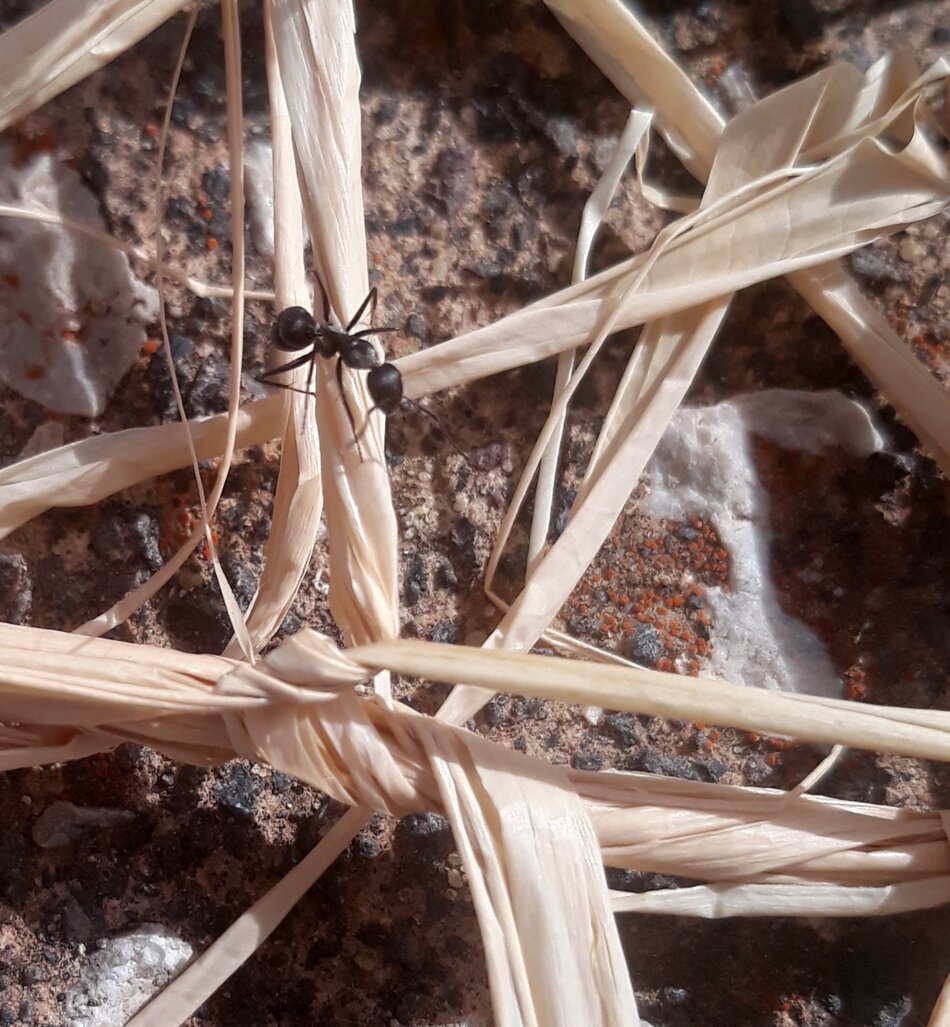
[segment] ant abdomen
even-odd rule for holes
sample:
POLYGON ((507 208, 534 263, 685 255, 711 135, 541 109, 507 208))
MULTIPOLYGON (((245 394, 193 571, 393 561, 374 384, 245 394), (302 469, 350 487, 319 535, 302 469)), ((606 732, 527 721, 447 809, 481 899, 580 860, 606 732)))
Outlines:
POLYGON ((391 363, 387 362, 372 368, 367 375, 367 387, 376 408, 388 416, 396 412, 402 403, 403 395, 403 380, 400 371, 391 363))
POLYGON ((317 326, 313 316, 304 308, 297 305, 283 309, 277 319, 275 341, 279 348, 288 351, 295 351, 303 349, 314 344, 317 326))

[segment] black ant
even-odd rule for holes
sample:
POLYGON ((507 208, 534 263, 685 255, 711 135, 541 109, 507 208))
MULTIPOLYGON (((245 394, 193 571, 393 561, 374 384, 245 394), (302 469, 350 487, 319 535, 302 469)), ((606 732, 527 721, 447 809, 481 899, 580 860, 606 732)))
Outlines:
MULTIPOLYGON (((387 416, 396 412, 404 402, 415 406, 442 427, 438 418, 434 413, 415 401, 404 397, 402 374, 391 362, 382 362, 367 337, 378 333, 396 331, 393 327, 370 328, 352 332, 369 305, 375 310, 378 295, 374 286, 345 328, 334 327, 328 319, 320 324, 304 307, 294 306, 281 311, 274 326, 273 339, 275 347, 288 352, 308 351, 258 376, 256 380, 313 396, 311 385, 317 357, 337 358, 337 378, 342 394, 343 388, 342 377, 343 367, 367 371, 367 386, 373 405, 367 413, 367 420, 358 434, 352 415, 347 405, 347 413, 357 446, 369 423, 369 415, 377 409, 387 416), (302 390, 270 379, 277 375, 308 364, 307 388, 302 390)), ((448 441, 467 461, 469 457, 445 434, 448 441)), ((324 295, 324 310, 328 306, 324 295)))
MULTIPOLYGON (((337 377, 342 391, 342 372, 344 366, 354 370, 368 370, 367 384, 374 406, 371 411, 377 409, 388 415, 399 409, 403 398, 402 375, 392 363, 382 363, 367 336, 381 332, 394 331, 394 328, 372 328, 353 333, 352 329, 360 320, 369 304, 377 305, 377 289, 373 287, 355 315, 343 329, 337 328, 327 321, 321 324, 304 308, 297 306, 286 308, 278 317, 273 335, 275 347, 288 352, 309 351, 258 376, 256 380, 265 382, 277 375, 311 363, 305 392, 309 393, 316 357, 337 358, 337 377)), ((291 388, 278 382, 269 382, 280 387, 291 388)))

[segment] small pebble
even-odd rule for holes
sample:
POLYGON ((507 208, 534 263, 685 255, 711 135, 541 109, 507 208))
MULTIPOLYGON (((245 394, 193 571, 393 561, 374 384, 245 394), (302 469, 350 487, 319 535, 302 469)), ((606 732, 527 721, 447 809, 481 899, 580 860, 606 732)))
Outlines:
POLYGON ((604 715, 604 710, 601 706, 592 705, 584 708, 583 714, 588 723, 594 726, 598 725, 601 721, 604 715))
POLYGON ((926 248, 916 239, 912 237, 905 237, 900 243, 898 248, 901 259, 910 263, 918 263, 926 254, 926 248))

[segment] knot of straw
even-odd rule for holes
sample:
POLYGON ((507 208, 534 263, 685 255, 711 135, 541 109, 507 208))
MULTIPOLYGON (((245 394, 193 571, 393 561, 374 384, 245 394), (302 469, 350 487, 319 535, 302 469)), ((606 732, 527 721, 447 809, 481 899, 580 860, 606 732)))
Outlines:
MULTIPOLYGON (((367 670, 338 649, 328 638, 306 629, 284 643, 254 667, 241 663, 219 680, 214 691, 220 695, 259 697, 264 704, 225 714, 223 720, 235 753, 257 762, 265 762, 344 803, 398 816, 443 808, 430 764, 433 725, 404 705, 358 694, 353 686, 369 677, 367 670)), ((438 725, 440 735, 453 731, 448 725, 438 725)))

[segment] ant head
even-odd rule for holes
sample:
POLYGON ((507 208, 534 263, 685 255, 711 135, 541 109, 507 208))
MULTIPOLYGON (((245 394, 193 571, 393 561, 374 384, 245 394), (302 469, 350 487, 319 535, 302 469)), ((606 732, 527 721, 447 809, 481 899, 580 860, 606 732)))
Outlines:
POLYGON ((314 343, 316 324, 314 318, 304 307, 294 306, 283 310, 278 317, 276 325, 275 338, 276 345, 283 350, 292 351, 301 350, 314 343))
POLYGON ((401 372, 392 363, 384 363, 368 371, 367 384, 370 395, 376 407, 387 416, 396 412, 402 403, 403 395, 403 384, 401 372))

